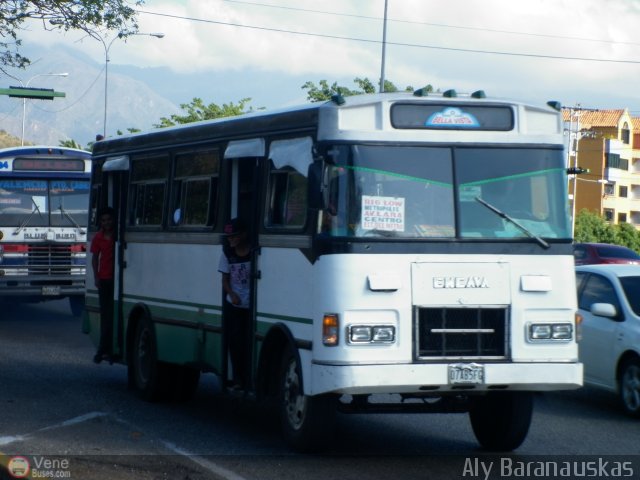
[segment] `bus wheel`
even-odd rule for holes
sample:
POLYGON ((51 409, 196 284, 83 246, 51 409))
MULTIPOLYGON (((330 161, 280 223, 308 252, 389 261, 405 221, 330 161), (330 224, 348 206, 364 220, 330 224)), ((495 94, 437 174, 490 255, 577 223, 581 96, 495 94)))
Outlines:
POLYGON ((129 372, 133 378, 129 382, 138 392, 143 399, 149 401, 159 401, 166 393, 166 374, 165 369, 161 363, 157 360, 157 351, 154 331, 152 323, 145 317, 137 323, 134 341, 131 362, 131 368, 129 372))
POLYGON ((69 302, 71 311, 73 316, 77 317, 81 316, 83 312, 85 307, 84 296, 80 295, 69 296, 69 302))
POLYGON ((319 450, 322 446, 326 446, 332 437, 336 418, 336 397, 332 395, 306 396, 303 391, 301 371, 297 355, 290 350, 283 357, 281 369, 280 398, 280 416, 282 429, 285 440, 290 447, 300 452, 307 452, 319 450))
POLYGON ((498 451, 510 451, 519 447, 526 438, 531 422, 533 407, 533 394, 529 392, 492 392, 484 396, 477 398, 474 402, 469 413, 471 424, 475 435, 481 446, 489 450, 498 451))
POLYGON ((621 371, 619 390, 620 398, 623 407, 626 413, 634 417, 640 417, 640 360, 633 358, 626 361, 623 365, 621 371))

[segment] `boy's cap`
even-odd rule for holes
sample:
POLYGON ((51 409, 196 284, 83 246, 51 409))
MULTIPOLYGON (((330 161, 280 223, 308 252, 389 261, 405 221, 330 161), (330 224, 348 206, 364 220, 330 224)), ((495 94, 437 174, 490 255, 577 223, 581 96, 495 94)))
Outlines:
POLYGON ((229 221, 224 227, 224 235, 229 236, 240 234, 245 232, 246 230, 244 223, 238 218, 234 218, 229 221))

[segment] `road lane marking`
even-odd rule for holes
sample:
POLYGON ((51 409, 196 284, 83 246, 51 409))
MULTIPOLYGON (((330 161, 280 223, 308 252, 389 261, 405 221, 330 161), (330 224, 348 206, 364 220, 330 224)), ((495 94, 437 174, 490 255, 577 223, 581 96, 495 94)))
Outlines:
POLYGON ((32 437, 38 433, 81 423, 96 418, 106 416, 109 414, 105 412, 92 412, 75 417, 56 424, 44 427, 33 432, 21 435, 0 437, 0 446, 2 446, 21 441, 24 441, 32 437))
POLYGON ((164 446, 177 454, 184 456, 202 467, 226 480, 247 480, 246 478, 238 474, 200 456, 196 455, 184 450, 169 442, 163 441, 164 446))
MULTIPOLYGON (((25 441, 39 433, 78 424, 97 418, 109 416, 116 421, 131 428, 136 427, 132 423, 117 416, 104 412, 100 412, 96 411, 87 413, 52 425, 46 426, 30 433, 19 435, 0 437, 0 446, 5 446, 16 442, 25 441)), ((177 454, 185 457, 212 473, 221 477, 225 480, 247 480, 246 478, 211 461, 198 455, 193 454, 167 441, 160 440, 167 449, 177 454)))

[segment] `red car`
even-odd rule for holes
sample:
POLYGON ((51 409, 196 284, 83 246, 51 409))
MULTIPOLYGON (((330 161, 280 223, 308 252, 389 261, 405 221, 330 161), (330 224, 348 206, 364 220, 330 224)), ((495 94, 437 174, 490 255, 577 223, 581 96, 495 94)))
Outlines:
POLYGON ((610 244, 598 243, 577 243, 573 245, 573 250, 575 261, 575 265, 602 264, 640 264, 640 255, 635 251, 623 246, 610 244))

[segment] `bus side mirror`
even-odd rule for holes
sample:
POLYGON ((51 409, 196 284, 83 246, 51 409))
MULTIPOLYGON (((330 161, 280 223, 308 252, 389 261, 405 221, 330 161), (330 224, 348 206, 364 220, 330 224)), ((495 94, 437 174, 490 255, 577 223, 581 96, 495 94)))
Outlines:
POLYGON ((310 164, 308 168, 307 181, 308 179, 308 200, 309 208, 314 209, 321 210, 325 208, 325 203, 324 199, 325 191, 324 173, 323 162, 317 161, 310 164))

